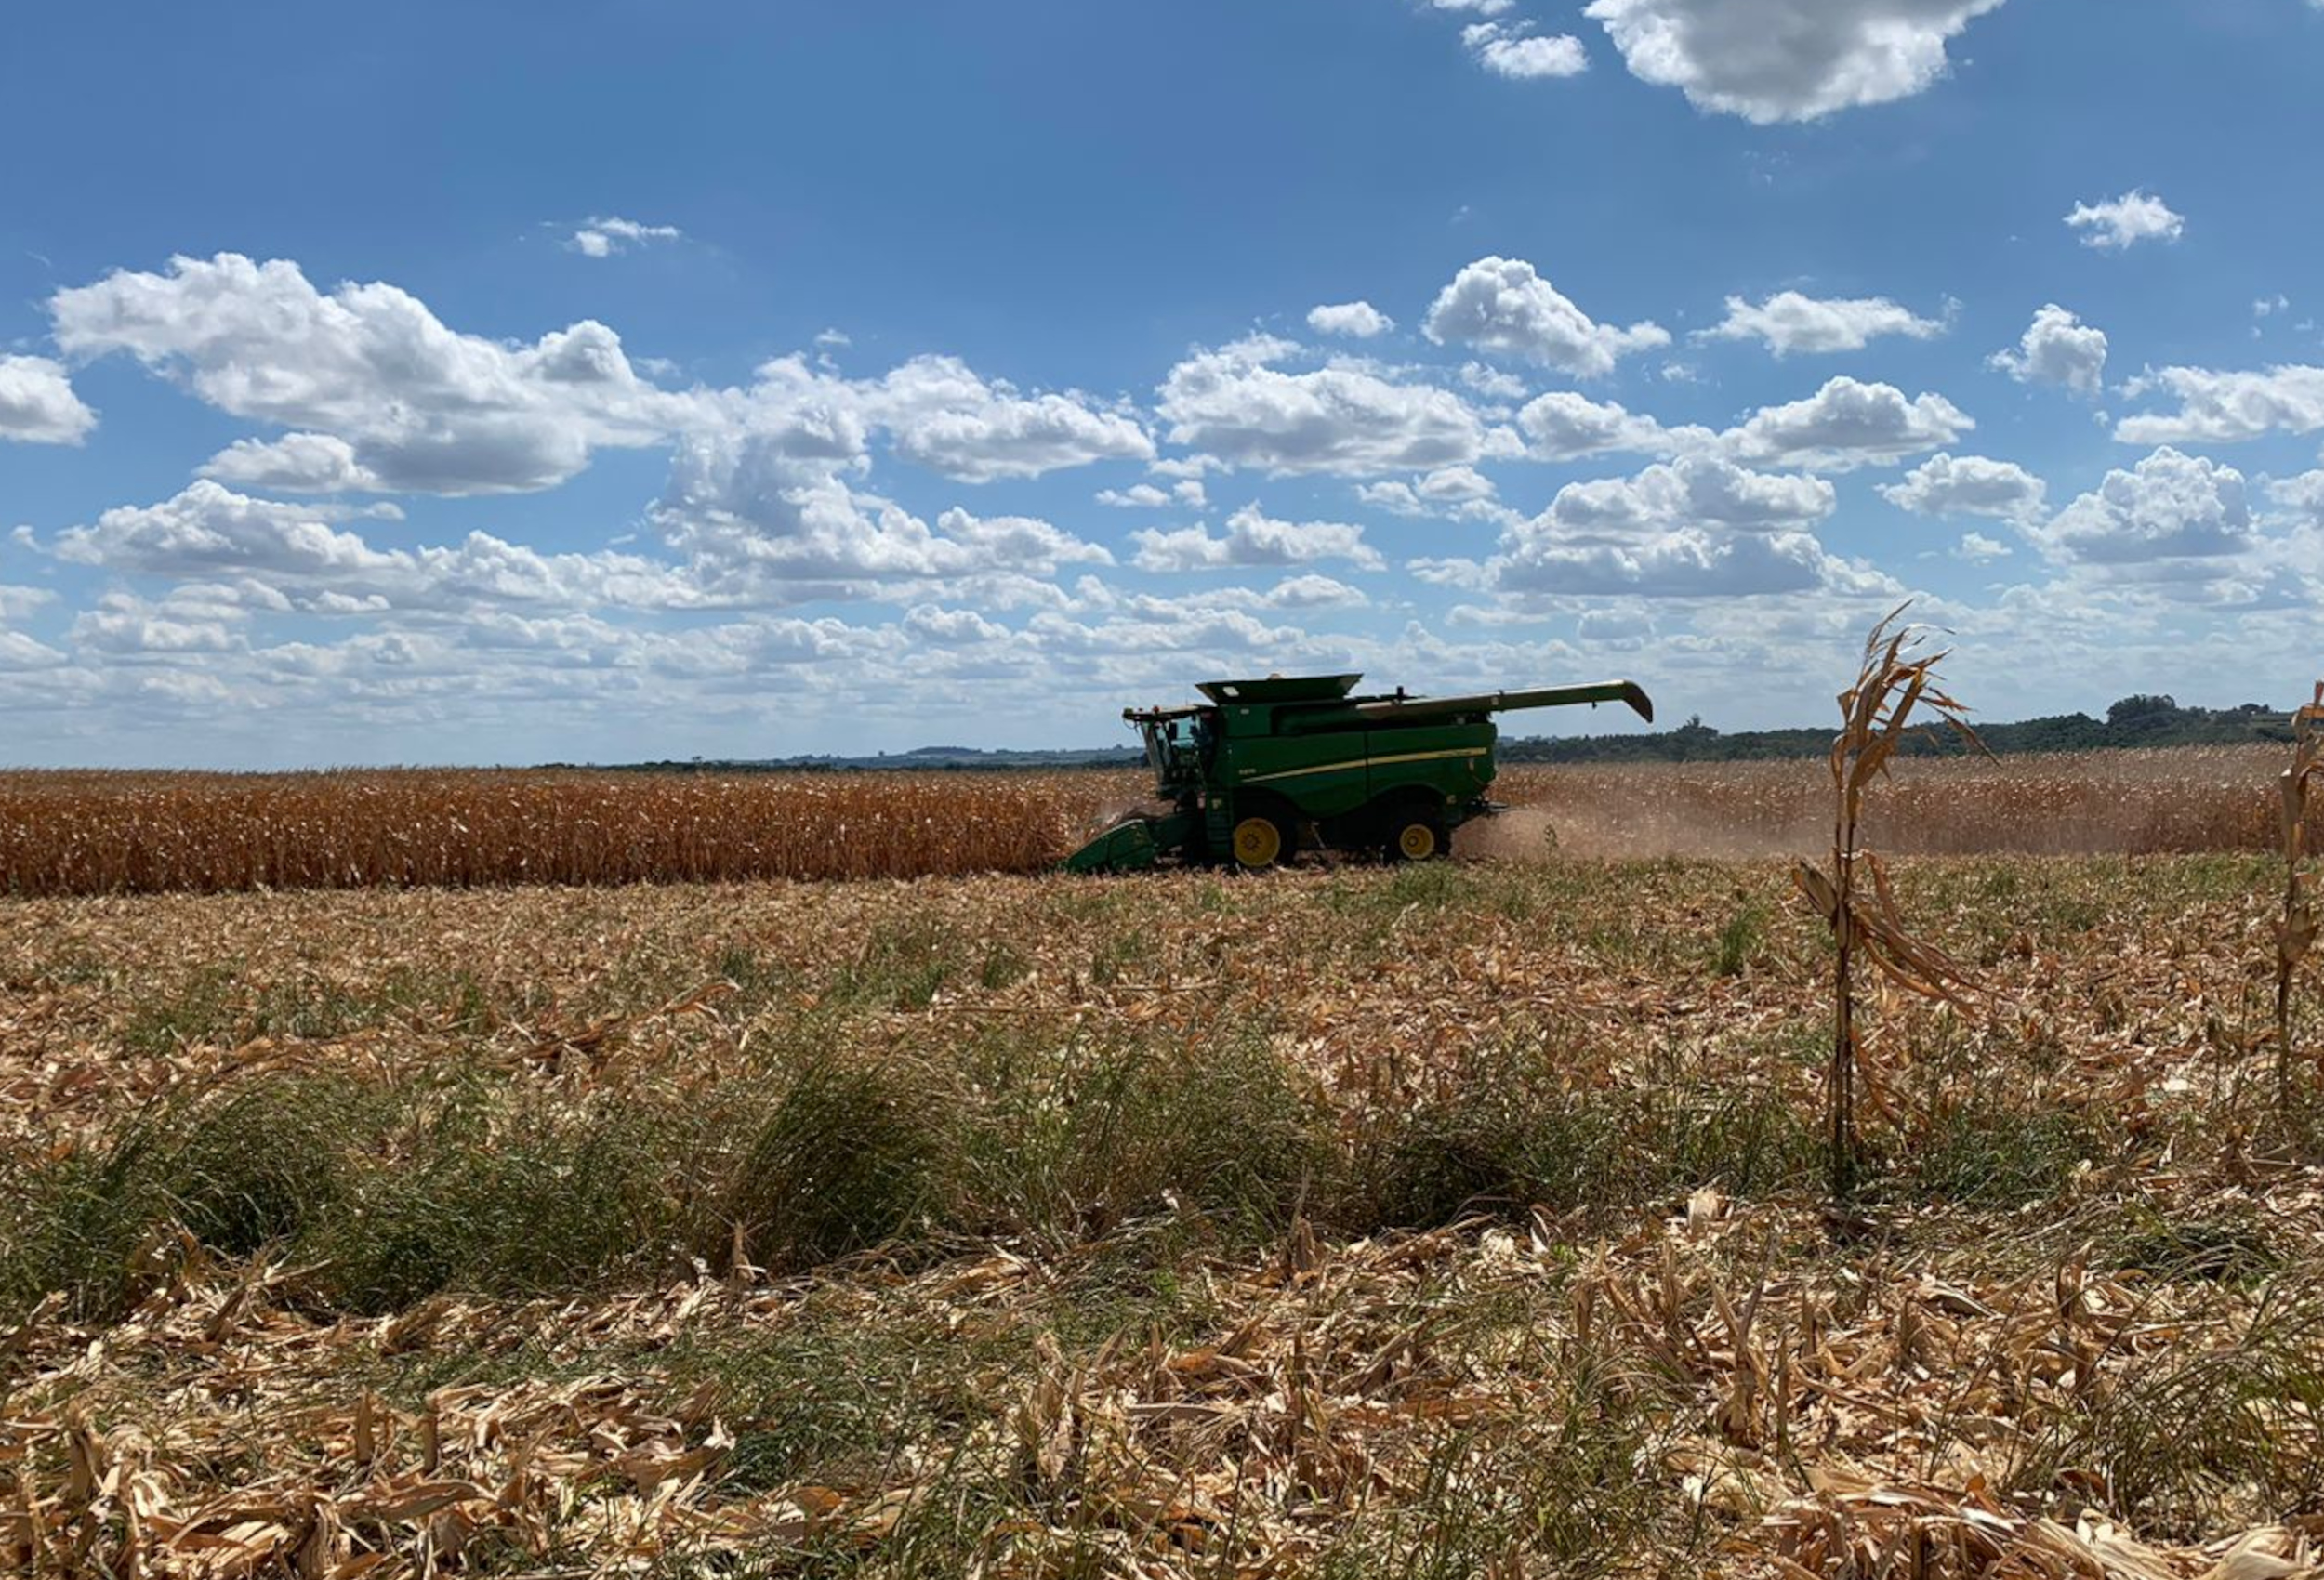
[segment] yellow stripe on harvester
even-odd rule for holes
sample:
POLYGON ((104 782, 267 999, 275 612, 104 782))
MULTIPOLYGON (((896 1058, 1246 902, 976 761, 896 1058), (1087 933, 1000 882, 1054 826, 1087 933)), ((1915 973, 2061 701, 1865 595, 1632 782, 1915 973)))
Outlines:
POLYGON ((1246 773, 1243 782, 1251 783, 1390 764, 1482 757, 1489 755, 1490 747, 1479 747, 1368 757, 1297 769, 1253 775, 1246 773))

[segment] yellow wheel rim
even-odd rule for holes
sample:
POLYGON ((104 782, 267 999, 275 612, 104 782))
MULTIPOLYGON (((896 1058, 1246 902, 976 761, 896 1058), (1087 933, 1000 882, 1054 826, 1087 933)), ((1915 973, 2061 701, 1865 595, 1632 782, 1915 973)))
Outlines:
POLYGON ((1429 859, 1436 852, 1437 837, 1433 828, 1426 824, 1417 823, 1405 825, 1398 835, 1397 845, 1400 853, 1405 859, 1417 861, 1429 859))
POLYGON ((1281 855, 1282 838, 1278 826, 1270 819, 1262 816, 1246 818, 1236 825, 1233 837, 1233 850, 1237 862, 1246 868, 1260 868, 1272 865, 1281 855))

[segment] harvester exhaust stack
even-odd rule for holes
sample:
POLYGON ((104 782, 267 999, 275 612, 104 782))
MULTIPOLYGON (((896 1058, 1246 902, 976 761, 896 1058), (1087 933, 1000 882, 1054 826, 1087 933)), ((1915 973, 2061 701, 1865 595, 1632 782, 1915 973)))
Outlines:
POLYGON ((1071 871, 1127 871, 1173 859, 1262 868, 1286 860, 1305 846, 1382 854, 1393 860, 1424 860, 1447 853, 1455 828, 1497 809, 1484 795, 1497 771, 1495 715, 1518 709, 1619 702, 1651 723, 1653 704, 1643 689, 1631 680, 1434 698, 1352 694, 1360 675, 1207 682, 1197 688, 1207 702, 1178 708, 1126 709, 1123 718, 1141 731, 1167 814, 1126 819, 1067 859, 1071 871))

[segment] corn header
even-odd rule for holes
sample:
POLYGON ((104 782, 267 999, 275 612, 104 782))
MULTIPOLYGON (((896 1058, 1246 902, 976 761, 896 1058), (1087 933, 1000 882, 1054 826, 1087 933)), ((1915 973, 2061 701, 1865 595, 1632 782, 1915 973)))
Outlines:
POLYGON ((1631 680, 1427 699, 1406 694, 1353 695, 1359 675, 1214 681, 1197 687, 1207 702, 1184 706, 1125 710, 1124 718, 1142 734, 1156 797, 1169 810, 1120 821, 1067 859, 1068 869, 1085 872, 1128 871, 1171 860, 1266 868, 1310 846, 1419 862, 1448 853, 1455 828, 1499 810, 1485 795, 1496 773, 1497 714, 1518 709, 1620 702, 1651 722, 1653 703, 1631 680))

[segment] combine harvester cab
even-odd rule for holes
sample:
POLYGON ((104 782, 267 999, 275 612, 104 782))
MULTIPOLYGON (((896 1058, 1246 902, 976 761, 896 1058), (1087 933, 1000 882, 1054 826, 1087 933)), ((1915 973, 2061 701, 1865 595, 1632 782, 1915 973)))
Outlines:
POLYGON ((1454 829, 1498 809, 1485 795, 1497 771, 1495 715, 1514 709, 1621 702, 1651 722, 1653 704, 1644 690, 1629 680, 1440 698, 1353 694, 1360 675, 1213 681, 1197 687, 1207 702, 1180 707, 1124 710, 1124 718, 1143 735, 1156 798, 1170 805, 1168 813, 1126 818, 1076 851, 1064 864, 1075 872, 1123 872, 1176 861, 1270 867, 1310 846, 1425 861, 1448 852, 1454 829))

